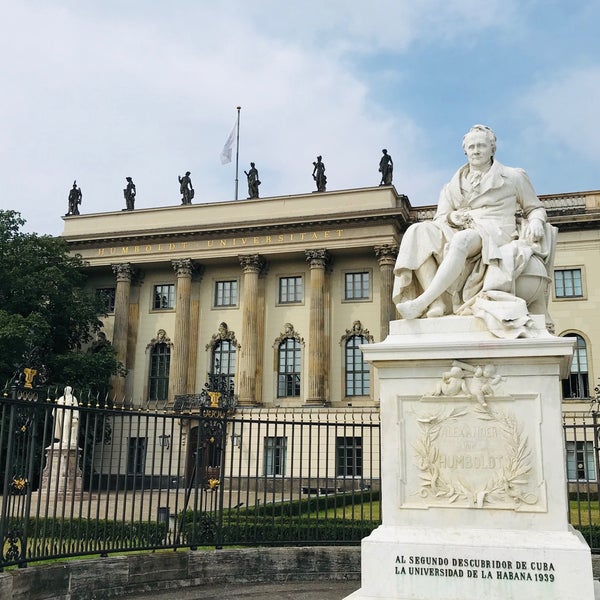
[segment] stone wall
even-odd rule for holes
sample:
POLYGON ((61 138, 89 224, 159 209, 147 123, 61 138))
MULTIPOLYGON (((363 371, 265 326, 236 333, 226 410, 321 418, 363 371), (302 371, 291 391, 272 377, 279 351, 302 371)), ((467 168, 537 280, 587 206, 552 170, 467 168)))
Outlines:
POLYGON ((164 551, 146 554, 68 561, 58 564, 34 566, 0 573, 0 598, 18 600, 102 600, 125 598, 129 595, 187 588, 199 588, 230 583, 237 584, 294 581, 337 580, 360 580, 360 547, 351 547, 254 548, 198 551, 164 551))

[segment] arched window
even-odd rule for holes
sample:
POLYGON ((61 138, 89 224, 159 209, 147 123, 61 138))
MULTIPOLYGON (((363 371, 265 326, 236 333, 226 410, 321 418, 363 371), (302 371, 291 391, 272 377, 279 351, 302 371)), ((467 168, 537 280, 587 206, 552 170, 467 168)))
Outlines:
POLYGON ((215 343, 213 347, 211 365, 211 373, 214 375, 226 375, 231 383, 233 383, 236 367, 236 346, 232 341, 224 339, 215 343))
POLYGON ((166 342, 161 342, 152 345, 150 356, 150 366, 148 392, 150 401, 166 401, 168 397, 170 360, 170 347, 166 342))
POLYGON ((370 343, 364 335, 353 335, 347 339, 345 346, 345 396, 365 396, 370 394, 370 370, 368 365, 364 361, 363 355, 359 345, 370 343))
POLYGON ((277 397, 285 397, 300 396, 300 376, 301 346, 299 341, 295 338, 287 337, 278 345, 278 386, 277 397))
POLYGON ((563 398, 589 398, 588 360, 585 340, 580 335, 574 334, 568 334, 564 337, 572 337, 576 339, 571 367, 571 371, 569 377, 562 382, 563 392, 563 398))

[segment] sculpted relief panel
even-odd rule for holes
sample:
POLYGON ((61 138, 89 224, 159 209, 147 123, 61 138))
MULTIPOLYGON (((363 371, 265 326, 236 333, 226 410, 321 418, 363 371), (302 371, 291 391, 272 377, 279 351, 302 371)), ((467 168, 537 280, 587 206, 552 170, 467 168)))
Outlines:
POLYGON ((493 364, 474 366, 454 361, 451 369, 445 372, 429 395, 402 399, 401 436, 405 440, 404 455, 405 490, 403 506, 407 508, 451 507, 487 509, 496 508, 538 512, 547 510, 541 462, 539 397, 534 395, 515 396, 502 394, 502 379, 493 364))

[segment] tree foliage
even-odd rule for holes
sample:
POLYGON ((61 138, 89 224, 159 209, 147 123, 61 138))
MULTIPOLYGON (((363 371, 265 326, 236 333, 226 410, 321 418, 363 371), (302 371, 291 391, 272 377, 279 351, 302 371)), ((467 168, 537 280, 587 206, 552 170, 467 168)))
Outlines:
POLYGON ((83 261, 79 255, 69 255, 64 239, 21 232, 24 221, 16 211, 0 210, 0 386, 11 379, 18 368, 24 365, 25 357, 35 348, 46 368, 49 385, 71 385, 80 389, 105 387, 110 375, 118 372, 119 367, 111 347, 94 354, 86 353, 81 350, 103 326, 99 316, 104 312, 103 301, 85 289, 86 278, 83 261))

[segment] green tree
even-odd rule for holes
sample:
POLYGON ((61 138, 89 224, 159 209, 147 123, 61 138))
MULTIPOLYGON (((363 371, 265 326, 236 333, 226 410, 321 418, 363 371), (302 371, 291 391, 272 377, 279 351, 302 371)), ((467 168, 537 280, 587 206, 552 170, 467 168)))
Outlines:
POLYGON ((62 386, 68 384, 78 390, 105 391, 110 375, 119 373, 121 369, 110 346, 97 353, 88 353, 81 350, 103 326, 99 317, 104 311, 103 301, 85 289, 86 278, 83 261, 79 255, 70 255, 64 239, 21 232, 24 221, 16 211, 0 210, 0 387, 11 379, 19 367, 24 365, 24 357, 35 348, 47 370, 48 385, 62 386))

